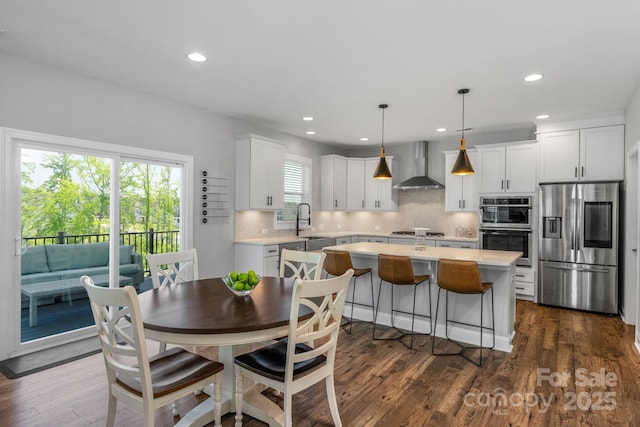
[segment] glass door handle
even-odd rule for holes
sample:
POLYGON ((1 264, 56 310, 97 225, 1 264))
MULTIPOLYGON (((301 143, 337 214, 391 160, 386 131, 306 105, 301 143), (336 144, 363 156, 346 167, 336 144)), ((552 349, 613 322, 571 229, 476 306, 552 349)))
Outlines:
POLYGON ((23 238, 17 237, 15 239, 15 251, 14 255, 16 256, 20 256, 26 253, 28 245, 27 240, 23 238))

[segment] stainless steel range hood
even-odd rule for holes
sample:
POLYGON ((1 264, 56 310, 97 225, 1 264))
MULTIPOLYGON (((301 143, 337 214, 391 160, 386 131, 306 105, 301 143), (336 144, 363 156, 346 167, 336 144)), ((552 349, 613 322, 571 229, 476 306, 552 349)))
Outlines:
POLYGON ((414 144, 414 177, 413 177, 393 186, 393 189, 402 190, 421 190, 444 189, 444 185, 428 177, 428 141, 416 141, 414 144))

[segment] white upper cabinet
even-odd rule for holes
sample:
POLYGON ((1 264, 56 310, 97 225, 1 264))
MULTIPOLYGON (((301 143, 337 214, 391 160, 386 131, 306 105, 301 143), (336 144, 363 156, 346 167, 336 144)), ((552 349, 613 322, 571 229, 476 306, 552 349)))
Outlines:
POLYGON ((321 210, 329 211, 333 210, 338 211, 343 211, 347 209, 347 160, 345 157, 334 155, 321 156, 321 210))
POLYGON ((235 202, 237 210, 275 210, 284 208, 284 161, 285 153, 284 146, 270 139, 254 135, 248 135, 236 139, 236 166, 235 170, 236 182, 235 202))
MULTIPOLYGON (((397 192, 392 189, 392 179, 375 179, 373 176, 379 162, 379 158, 371 158, 365 160, 364 170, 365 210, 370 211, 394 211, 398 209, 397 200, 397 192)), ((387 163, 392 174, 393 174, 393 156, 386 157, 387 163)))
POLYGON ((485 146, 477 146, 478 156, 478 179, 477 183, 478 193, 522 193, 535 192, 537 184, 536 176, 537 164, 536 143, 511 143, 509 144, 493 144, 485 146))
POLYGON ((622 181, 624 178, 624 125, 585 129, 580 130, 580 180, 598 181, 611 180, 617 180, 622 181))
POLYGON ((540 182, 604 181, 624 179, 624 125, 616 125, 573 130, 542 133, 539 135, 540 147, 539 163, 540 177, 540 182))
POLYGON ((506 156, 505 163, 506 167, 505 174, 505 191, 515 193, 536 192, 537 188, 537 143, 517 145, 510 145, 506 147, 506 156))
POLYGON ((357 158, 349 158, 347 161, 347 210, 352 211, 360 211, 365 210, 365 160, 357 158))
MULTIPOLYGON (((398 209, 397 200, 397 191, 392 189, 393 179, 383 180, 374 179, 373 175, 380 158, 346 158, 332 155, 323 157, 323 164, 321 182, 321 192, 322 196, 321 205, 322 210, 374 211, 394 211, 398 209), (336 163, 334 159, 340 159, 340 165, 345 161, 344 175, 340 166, 340 174, 330 173, 329 165, 325 168, 325 157, 328 165, 329 157, 333 159, 334 171, 336 163), (342 187, 339 192, 335 191, 335 183, 344 184, 344 193, 342 187), (335 195, 344 194, 344 202, 335 195), (328 198, 328 194, 332 194, 332 198, 328 198)), ((394 163, 393 156, 386 157, 388 165, 393 174, 394 163)))
POLYGON ((458 150, 454 151, 445 152, 445 212, 475 212, 477 207, 477 192, 475 187, 478 166, 477 161, 477 152, 474 150, 467 150, 470 161, 476 172, 470 175, 454 175, 450 173, 458 154, 458 150))

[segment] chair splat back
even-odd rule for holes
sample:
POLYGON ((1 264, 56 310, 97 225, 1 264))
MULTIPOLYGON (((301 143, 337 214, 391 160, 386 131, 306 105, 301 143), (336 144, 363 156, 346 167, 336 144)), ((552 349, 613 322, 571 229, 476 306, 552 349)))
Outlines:
POLYGON ((280 256, 280 277, 292 277, 296 279, 311 280, 320 280, 326 254, 319 252, 306 252, 283 249, 280 256), (293 274, 287 275, 287 270, 293 271, 293 274))
POLYGON ((154 288, 158 288, 166 285, 199 279, 197 252, 195 248, 193 249, 177 252, 158 254, 148 254, 147 257, 150 269, 150 273, 154 288))
POLYGON ((314 281, 305 281, 297 279, 292 298, 292 307, 290 321, 289 339, 290 343, 287 350, 287 368, 285 381, 293 379, 293 365, 326 353, 327 359, 333 361, 349 282, 354 270, 350 270, 343 275, 341 280, 329 279, 314 281), (295 354, 296 344, 313 342, 315 346, 308 351, 295 354), (304 321, 298 321, 299 312, 301 307, 306 307, 312 310, 312 316, 304 321))

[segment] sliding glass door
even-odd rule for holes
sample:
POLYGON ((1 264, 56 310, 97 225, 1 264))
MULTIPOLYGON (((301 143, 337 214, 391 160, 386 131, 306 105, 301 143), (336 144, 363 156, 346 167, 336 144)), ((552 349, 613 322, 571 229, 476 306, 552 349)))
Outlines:
POLYGON ((81 275, 89 275, 98 286, 134 286, 139 293, 152 288, 145 256, 149 253, 172 252, 191 245, 188 231, 190 227, 187 195, 192 164, 190 157, 74 140, 70 142, 56 137, 36 134, 39 138, 11 139, 14 169, 13 180, 15 204, 12 232, 15 242, 11 294, 13 353, 22 353, 86 337, 95 333, 93 319, 86 294, 79 281, 81 275), (42 144, 41 137, 50 140, 42 144))
POLYGON ((21 163, 21 209, 20 224, 22 243, 20 271, 20 339, 22 343, 84 328, 93 325, 93 319, 86 295, 79 282, 79 277, 85 274, 91 275, 99 285, 109 285, 110 201, 112 159, 102 157, 28 148, 20 148, 21 163))

